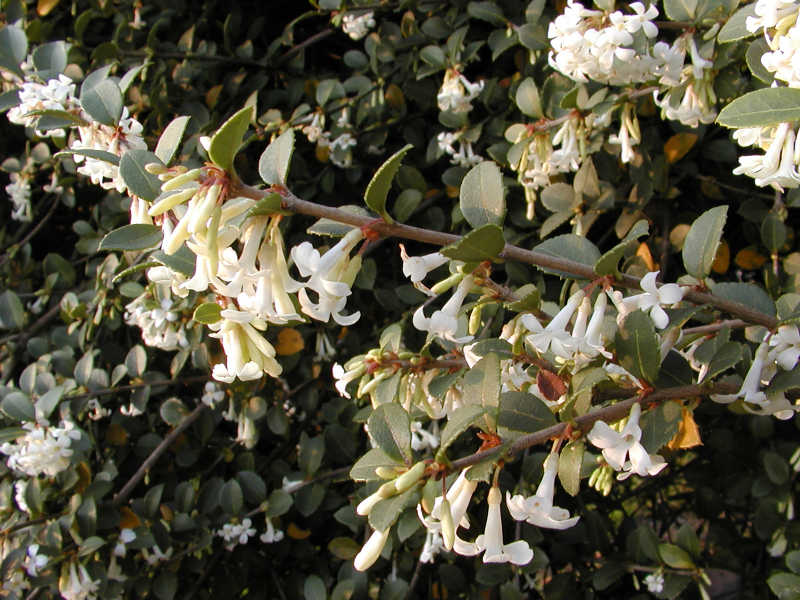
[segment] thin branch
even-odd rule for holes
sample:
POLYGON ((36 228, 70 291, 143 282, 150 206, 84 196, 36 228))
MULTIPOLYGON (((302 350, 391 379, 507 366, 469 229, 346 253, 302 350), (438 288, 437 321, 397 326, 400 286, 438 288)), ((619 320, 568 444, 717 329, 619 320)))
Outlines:
POLYGON ((43 227, 52 216, 60 203, 60 196, 56 194, 47 212, 25 236, 18 242, 16 242, 7 248, 5 252, 0 258, 0 267, 10 260, 12 253, 23 246, 43 227))
POLYGON ((112 503, 115 507, 124 503, 147 472, 158 460, 161 456, 187 428, 199 418, 207 407, 201 403, 172 431, 163 440, 152 452, 130 479, 126 483, 121 490, 114 498, 112 503))
POLYGON ((725 320, 706 325, 683 329, 682 332, 684 336, 697 334, 704 335, 718 332, 720 330, 726 327, 733 329, 746 327, 751 324, 739 319, 734 319, 732 320, 725 320))
POLYGON ((297 44, 288 50, 277 59, 276 65, 280 66, 286 62, 296 54, 308 47, 332 35, 336 30, 329 28, 316 33, 302 42, 297 44))
POLYGON ((533 433, 525 435, 517 439, 508 447, 501 446, 478 452, 454 461, 449 466, 449 470, 456 471, 489 459, 495 459, 503 455, 515 455, 530 447, 544 443, 551 439, 561 436, 567 427, 572 425, 573 430, 587 431, 598 420, 613 422, 621 419, 628 414, 632 405, 636 403, 656 403, 672 399, 678 399, 714 393, 734 393, 738 390, 735 385, 721 383, 713 386, 702 385, 691 385, 668 388, 654 392, 646 396, 638 395, 579 417, 571 423, 563 422, 533 433))
POLYGON ((189 52, 159 51, 125 51, 121 54, 126 57, 137 58, 153 58, 204 61, 209 62, 214 62, 244 66, 261 69, 267 68, 267 64, 255 60, 229 56, 201 54, 189 52))
POLYGON ((89 392, 72 395, 67 395, 63 398, 69 400, 91 398, 99 396, 112 395, 119 392, 133 390, 145 387, 172 386, 175 385, 196 383, 210 381, 212 378, 208 375, 194 376, 169 380, 162 380, 111 387, 89 392))
POLYGON ((57 515, 56 517, 50 516, 43 517, 23 522, 7 528, 0 531, 0 537, 5 537, 14 532, 30 527, 47 522, 48 521, 59 517, 62 515, 57 515))
MULTIPOLYGON (((354 214, 334 207, 326 206, 300 199, 287 189, 279 188, 283 201, 283 208, 299 214, 321 218, 326 218, 357 227, 365 227, 383 236, 403 238, 440 246, 453 244, 461 240, 461 236, 397 223, 389 223, 373 218, 354 214)), ((563 258, 506 244, 498 258, 509 259, 547 269, 568 273, 577 278, 591 280, 598 278, 592 266, 563 258)), ((743 304, 718 297, 708 293, 690 289, 683 298, 698 305, 709 305, 750 323, 773 329, 777 326, 777 319, 755 310, 743 304)), ((244 196, 259 199, 265 196, 268 192, 239 183, 236 192, 244 196)), ((640 279, 623 273, 614 284, 627 288, 640 289, 640 279)))

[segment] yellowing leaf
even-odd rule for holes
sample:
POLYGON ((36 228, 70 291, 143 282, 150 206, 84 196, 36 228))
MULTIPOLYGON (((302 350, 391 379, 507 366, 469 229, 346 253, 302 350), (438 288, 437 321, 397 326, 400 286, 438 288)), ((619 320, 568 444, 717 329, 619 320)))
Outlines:
POLYGON ((643 241, 638 247, 636 252, 636 256, 642 259, 646 266, 649 271, 656 271, 658 268, 653 258, 648 245, 643 241))
POLYGON ((690 229, 690 225, 686 224, 681 224, 674 227, 671 231, 669 235, 669 239, 671 244, 675 250, 681 250, 683 246, 684 241, 690 229))
POLYGON ((668 163, 673 163, 683 158, 694 145, 698 139, 696 134, 683 132, 674 135, 664 144, 664 152, 667 159, 668 163))
POLYGON ((137 515, 128 507, 122 507, 120 510, 120 520, 119 525, 120 529, 134 529, 142 525, 141 521, 137 515))
POLYGON ((749 248, 744 249, 739 251, 736 256, 734 262, 739 267, 746 270, 757 270, 767 261, 767 257, 754 250, 749 248))
POLYGON ((205 96, 206 105, 210 108, 213 109, 217 102, 220 94, 223 88, 224 87, 220 84, 209 89, 205 96))
POLYGON ((128 439, 128 433, 126 429, 119 424, 115 423, 111 423, 106 432, 106 440, 110 445, 121 446, 126 444, 128 439))
POLYGON ((682 417, 678 431, 674 437, 668 442, 667 446, 672 450, 691 448, 703 444, 700 436, 698 427, 693 417, 693 411, 684 406, 682 409, 682 417))
POLYGON ((322 163, 327 163, 329 160, 330 149, 329 146, 325 146, 318 144, 315 149, 315 155, 318 161, 322 163))
POLYGON ((284 356, 295 354, 304 348, 304 341, 301 335, 295 329, 289 328, 283 328, 278 335, 278 342, 276 348, 277 355, 284 356))
POLYGON ((723 274, 727 272, 730 265, 730 249, 727 242, 723 241, 718 248, 711 268, 714 273, 723 274))
POLYGON ((83 493, 92 481, 92 474, 89 466, 86 461, 82 461, 77 465, 76 469, 78 476, 78 482, 75 487, 75 490, 79 493, 83 493))
POLYGON ((308 538, 311 534, 310 530, 305 530, 301 529, 294 523, 290 523, 287 529, 287 534, 290 538, 294 539, 301 540, 308 538))
POLYGON ((459 192, 460 192, 459 188, 452 186, 447 185, 449 186, 446 186, 446 194, 448 198, 455 198, 459 197, 459 192))
POLYGON ((402 91, 398 85, 391 83, 387 88, 384 94, 387 103, 391 108, 400 109, 405 105, 405 99, 402 91))
POLYGON ((37 7, 37 14, 40 16, 46 16, 58 5, 60 0, 38 0, 37 7))
POLYGON ((165 504, 161 504, 159 508, 163 519, 168 522, 172 521, 174 517, 174 513, 172 509, 165 504))

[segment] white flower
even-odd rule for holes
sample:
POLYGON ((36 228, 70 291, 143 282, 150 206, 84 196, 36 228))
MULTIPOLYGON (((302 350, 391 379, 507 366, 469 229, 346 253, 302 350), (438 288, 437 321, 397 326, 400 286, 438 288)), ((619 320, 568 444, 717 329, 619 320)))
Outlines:
MULTIPOLYGON (((7 115, 10 122, 28 127, 35 127, 39 119, 39 115, 29 114, 35 111, 50 110, 66 111, 75 113, 81 109, 75 94, 75 85, 70 78, 60 73, 59 78, 49 79, 45 85, 35 81, 28 81, 24 82, 18 93, 20 103, 8 111, 7 115)), ((64 136, 64 130, 58 128, 45 131, 36 130, 36 136, 45 137, 51 136, 60 137, 64 136)))
POLYGON ((550 453, 544 463, 544 473, 535 495, 526 498, 521 495, 512 496, 507 491, 506 500, 507 508, 515 520, 528 522, 539 527, 562 530, 574 526, 580 517, 569 517, 569 511, 559 507, 553 506, 555 480, 558 469, 558 454, 550 453))
POLYGON ((136 533, 131 529, 127 528, 123 528, 120 532, 117 543, 113 550, 113 555, 119 557, 125 557, 127 550, 126 545, 136 539, 136 533))
POLYGON ((471 341, 474 336, 458 334, 466 332, 460 331, 458 314, 466 297, 470 293, 474 278, 470 275, 462 279, 450 298, 441 309, 434 311, 431 317, 425 317, 422 305, 415 312, 412 319, 414 327, 421 331, 426 331, 435 336, 461 344, 471 341))
POLYGON ((225 399, 225 393, 219 386, 219 385, 213 382, 207 382, 204 387, 204 391, 201 400, 203 404, 212 408, 225 399))
POLYGON ((441 533, 438 531, 431 529, 427 529, 426 534, 426 538, 422 550, 420 554, 419 561, 423 563, 432 563, 436 555, 444 549, 444 545, 441 533))
POLYGON ((783 325, 778 328, 777 332, 772 335, 769 340, 769 345, 772 347, 769 353, 769 361, 775 361, 783 370, 791 370, 795 367, 800 356, 800 332, 796 325, 783 325))
POLYGON ((422 281, 427 275, 431 271, 447 263, 450 259, 438 252, 431 253, 423 256, 415 257, 410 257, 406 252, 404 245, 400 243, 400 250, 403 263, 403 274, 410 279, 412 283, 417 283, 422 281))
POLYGON ((366 371, 366 366, 362 360, 357 363, 353 365, 353 368, 347 370, 339 364, 335 363, 332 368, 332 375, 336 381, 335 386, 340 395, 346 398, 352 398, 346 389, 348 384, 352 381, 362 376, 366 371))
POLYGON ((221 311, 222 320, 208 326, 213 332, 210 336, 220 338, 226 355, 226 363, 215 364, 211 373, 215 380, 230 383, 237 378, 243 381, 258 379, 265 373, 276 378, 283 369, 275 359, 275 349, 264 337, 259 334, 254 325, 264 326, 247 313, 230 309, 221 311))
POLYGON ((439 446, 440 440, 438 432, 438 424, 435 420, 431 425, 431 431, 427 430, 423 427, 422 423, 418 421, 411 422, 411 446, 413 450, 420 451, 428 448, 435 451, 439 446))
POLYGON ((142 549, 142 554, 149 566, 153 566, 161 562, 169 561, 172 556, 174 551, 172 547, 168 548, 166 552, 163 552, 157 544, 151 548, 152 554, 146 549, 142 549))
POLYGON ((621 313, 626 314, 637 309, 648 312, 655 325, 658 329, 665 329, 669 323, 669 318, 666 312, 661 308, 661 304, 670 306, 680 301, 684 296, 686 289, 676 284, 665 284, 657 287, 656 279, 660 271, 648 272, 640 281, 640 287, 645 293, 627 297, 622 302, 625 307, 621 313))
POLYGON ((256 536, 256 529, 252 527, 252 521, 248 518, 244 518, 241 523, 227 523, 215 533, 226 541, 226 550, 231 551, 238 545, 243 545, 248 543, 250 537, 256 536))
POLYGON ((46 567, 50 559, 45 555, 38 554, 39 548, 39 544, 31 544, 28 548, 26 555, 26 570, 29 576, 34 577, 38 576, 38 571, 46 567))
POLYGON ((441 111, 451 111, 455 113, 464 113, 469 112, 472 108, 471 101, 478 97, 484 86, 484 82, 471 83, 465 76, 450 68, 446 73, 441 87, 437 95, 437 100, 438 106, 441 111))
POLYGON ((734 394, 717 394, 711 395, 712 400, 721 403, 730 403, 741 397, 747 403, 763 406, 767 404, 767 396, 765 392, 760 389, 761 384, 762 374, 765 368, 769 351, 769 344, 763 341, 758 347, 752 362, 739 391, 734 394))
POLYGON ((490 490, 488 496, 488 513, 484 533, 478 536, 475 542, 471 544, 459 544, 453 547, 456 552, 463 555, 470 556, 483 552, 483 563, 491 563, 511 562, 516 565, 526 565, 533 557, 533 552, 525 540, 518 540, 509 544, 503 544, 501 509, 502 496, 498 488, 493 486, 490 490))
POLYGON ((662 456, 656 455, 649 455, 640 442, 642 432, 638 422, 642 411, 639 403, 634 403, 631 408, 627 423, 621 432, 614 431, 608 424, 600 420, 596 421, 592 429, 587 435, 590 442, 602 450, 603 456, 608 464, 616 471, 622 471, 618 476, 618 480, 623 480, 635 473, 640 476, 655 475, 667 465, 662 456))
POLYGON ((758 186, 771 186, 781 191, 785 188, 794 188, 800 186, 800 174, 796 168, 795 158, 800 152, 800 141, 797 140, 794 128, 788 123, 784 122, 777 126, 764 155, 749 155, 739 157, 739 166, 733 170, 733 174, 744 174, 753 178, 758 186))
POLYGON ((13 205, 11 216, 12 219, 22 222, 30 222, 32 219, 32 210, 30 202, 31 192, 31 188, 28 178, 17 173, 11 173, 10 178, 11 182, 5 186, 5 190, 8 195, 13 205))
POLYGON ((357 41, 363 38, 368 33, 371 28, 375 27, 376 23, 373 12, 369 11, 359 15, 352 13, 345 14, 342 20, 342 29, 350 38, 357 41))
POLYGON ((4 442, 0 448, 0 452, 8 456, 7 463, 8 467, 32 477, 43 475, 53 477, 69 467, 73 451, 71 447, 72 440, 80 439, 81 435, 72 422, 61 422, 60 427, 30 423, 25 423, 21 426, 28 432, 12 442, 4 442))
POLYGON ((655 572, 647 575, 644 579, 644 583, 647 588, 648 592, 655 594, 659 594, 663 591, 664 583, 664 578, 663 573, 659 572, 655 572))
POLYGON ((534 316, 529 314, 524 315, 521 320, 525 327, 532 332, 526 337, 526 341, 540 353, 546 353, 549 349, 557 356, 566 359, 570 359, 577 346, 576 340, 566 329, 572 316, 583 300, 585 294, 582 289, 568 298, 567 303, 544 328, 534 316))
POLYGON ((264 543, 275 543, 281 541, 284 537, 284 532, 281 530, 275 528, 270 518, 266 517, 266 531, 258 538, 264 543))
POLYGON ((98 589, 99 580, 93 580, 86 569, 83 565, 75 562, 71 562, 69 568, 68 575, 65 576, 63 572, 59 582, 59 590, 62 596, 66 600, 95 600, 98 589))

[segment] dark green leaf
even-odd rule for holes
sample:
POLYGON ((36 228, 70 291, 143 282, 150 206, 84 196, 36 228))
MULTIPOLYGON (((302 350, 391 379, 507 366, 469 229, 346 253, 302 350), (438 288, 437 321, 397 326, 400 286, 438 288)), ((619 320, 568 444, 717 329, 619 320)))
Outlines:
POLYGON ((294 129, 289 129, 269 144, 260 157, 258 167, 260 175, 263 181, 269 185, 286 185, 287 178, 294 147, 294 129))
POLYGON ((368 427, 370 435, 377 445, 391 458, 404 461, 408 464, 412 463, 410 420, 408 413, 397 403, 381 404, 370 416, 368 420, 368 427))
POLYGON ((122 156, 119 163, 120 174, 129 190, 134 195, 151 202, 161 194, 161 182, 156 175, 150 173, 145 169, 146 165, 153 163, 163 166, 162 161, 154 154, 144 149, 135 149, 126 151, 122 156))
POLYGON ((525 392, 508 391, 501 394, 497 422, 498 426, 514 431, 528 433, 539 431, 555 424, 556 420, 553 414, 544 402, 532 394, 525 392))
POLYGON ((455 441, 458 436, 468 428, 475 423, 475 421, 485 413, 485 409, 481 406, 476 404, 468 404, 459 408, 448 416, 447 422, 441 433, 439 451, 443 452, 455 441))
POLYGON ((480 262, 496 258, 503 250, 505 242, 501 228, 493 224, 487 224, 468 233, 458 241, 440 250, 442 254, 450 258, 467 262, 480 262))
POLYGON ((208 155, 212 162, 226 172, 232 172, 234 158, 242 146, 243 140, 253 118, 254 108, 251 104, 238 111, 225 122, 217 131, 212 138, 209 146, 208 155))
POLYGON ((207 302, 198 306, 193 313, 193 320, 200 323, 207 324, 212 324, 221 320, 221 312, 222 308, 217 304, 213 302, 207 302))
MULTIPOLYGON (((564 234, 546 240, 534 247, 534 251, 550 256, 571 260, 593 268, 600 257, 600 251, 593 243, 584 237, 573 234, 564 234)), ((541 267, 544 272, 555 274, 564 277, 574 277, 574 275, 563 271, 541 267)))
POLYGON ((615 341, 615 346, 617 357, 621 365, 632 374, 639 379, 652 384, 657 380, 660 367, 660 348, 658 336, 656 335, 653 322, 648 315, 638 310, 627 315, 616 334, 615 341))
POLYGON ((784 87, 766 88, 750 92, 734 100, 721 110, 717 118, 717 123, 727 127, 734 128, 765 127, 783 122, 797 120, 800 116, 800 89, 784 87))
POLYGON ((168 165, 174 156, 178 149, 182 140, 186 127, 191 117, 189 116, 180 116, 173 119, 164 130, 158 140, 154 153, 160 160, 163 164, 168 165))
POLYGON ((154 247, 161 243, 162 236, 162 232, 160 228, 153 225, 145 224, 133 224, 123 226, 108 233, 101 241, 98 250, 104 251, 119 250, 142 250, 154 247))
POLYGON ((720 242, 727 215, 728 205, 722 205, 706 211, 694 221, 684 241, 682 252, 683 262, 688 273, 697 279, 701 280, 709 274, 720 242))
POLYGON ((461 211, 467 221, 474 230, 487 224, 502 225, 506 210, 502 175, 497 165, 490 161, 484 161, 472 168, 464 177, 461 184, 459 194, 461 211))
POLYGON ((714 295, 724 299, 734 301, 740 303, 773 318, 776 314, 776 308, 774 302, 763 288, 751 283, 731 282, 722 282, 714 285, 711 289, 714 295))
POLYGON ((123 100, 121 91, 115 80, 105 77, 87 78, 82 85, 80 95, 80 102, 83 109, 95 120, 105 125, 116 127, 122 114, 123 106, 123 100))
POLYGON ((403 159, 405 155, 413 146, 408 144, 385 161, 373 176, 365 191, 364 199, 367 206, 378 214, 387 222, 392 223, 393 221, 386 210, 386 203, 389 191, 393 180, 401 165, 403 159))

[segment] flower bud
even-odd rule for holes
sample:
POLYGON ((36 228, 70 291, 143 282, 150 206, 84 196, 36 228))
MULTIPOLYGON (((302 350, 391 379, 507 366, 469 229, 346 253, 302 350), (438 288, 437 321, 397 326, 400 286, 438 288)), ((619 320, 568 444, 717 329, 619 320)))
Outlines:
POLYGON ((393 483, 397 494, 402 493, 409 489, 418 482, 424 473, 426 465, 423 461, 419 461, 412 468, 395 479, 393 483))
POLYGON ((383 479, 394 479, 398 474, 396 470, 391 467, 379 466, 374 470, 377 476, 383 479))
POLYGON ((380 555, 388 538, 390 527, 383 532, 375 530, 354 559, 354 568, 359 571, 364 571, 373 565, 380 555))
POLYGON ((469 320, 468 333, 473 336, 476 335, 480 327, 483 304, 477 304, 471 312, 469 320))
POLYGON ((162 186, 162 191, 170 191, 175 190, 185 184, 197 180, 202 174, 202 168, 197 168, 188 171, 165 182, 162 186))
POLYGON ((445 548, 449 551, 451 551, 453 547, 455 539, 455 529, 450 504, 446 497, 443 497, 440 506, 440 520, 442 537, 445 548))
POLYGON ((159 163, 149 163, 145 165, 145 169, 148 173, 156 175, 161 174, 167 172, 167 167, 159 163))

